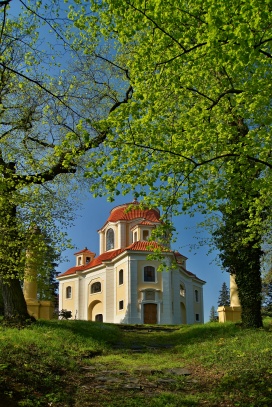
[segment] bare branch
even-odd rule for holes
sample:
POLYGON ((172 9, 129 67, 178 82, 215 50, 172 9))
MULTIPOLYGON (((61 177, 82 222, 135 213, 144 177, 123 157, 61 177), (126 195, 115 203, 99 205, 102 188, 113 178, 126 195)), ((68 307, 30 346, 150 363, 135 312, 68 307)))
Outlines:
POLYGON ((272 54, 269 53, 263 50, 259 49, 259 52, 265 55, 269 58, 272 58, 272 54))
POLYGON ((174 37, 160 26, 149 16, 146 13, 146 11, 143 11, 139 9, 132 4, 128 1, 126 3, 132 8, 136 11, 140 13, 145 17, 157 28, 167 36, 172 39, 172 41, 176 43, 179 47, 183 49, 184 53, 186 50, 184 46, 174 37))
POLYGON ((12 0, 4 0, 6 1, 1 1, 0 3, 0 7, 3 7, 4 5, 4 10, 3 15, 4 13, 2 24, 0 36, 0 43, 2 42, 2 38, 5 25, 6 19, 6 10, 7 6, 10 2, 12 0))
POLYGON ((48 89, 42 84, 38 81, 29 77, 18 71, 17 71, 3 63, 4 62, 0 62, 0 66, 1 66, 11 72, 20 77, 21 77, 34 84, 38 87, 43 90, 48 94, 58 101, 64 106, 74 113, 78 116, 79 116, 79 114, 62 100, 62 97, 63 99, 64 95, 57 95, 52 92, 48 89))
POLYGON ((133 93, 133 89, 131 85, 130 85, 126 92, 126 94, 125 98, 121 101, 116 102, 111 108, 109 112, 110 113, 115 110, 122 104, 127 103, 129 99, 131 99, 133 93))
POLYGON ((194 46, 188 49, 184 49, 184 52, 173 57, 168 60, 163 61, 156 64, 156 66, 160 66, 161 65, 166 64, 173 61, 174 60, 184 55, 193 51, 194 50, 207 44, 207 42, 205 42, 203 43, 197 44, 194 46))
MULTIPOLYGON (((131 145, 141 148, 142 149, 148 149, 153 151, 154 152, 159 152, 169 154, 175 156, 180 157, 192 163, 194 168, 192 169, 196 169, 198 167, 203 166, 212 162, 224 159, 226 158, 241 157, 241 154, 235 153, 229 152, 231 153, 226 153, 221 155, 215 156, 209 159, 198 162, 190 157, 185 156, 179 153, 177 153, 173 151, 161 148, 157 148, 133 142, 131 143, 127 142, 124 144, 131 145)), ((272 163, 263 160, 249 155, 245 155, 246 158, 250 161, 254 162, 259 163, 267 167, 272 169, 272 163)))
POLYGON ((224 92, 213 102, 211 106, 207 108, 207 110, 211 110, 214 106, 218 104, 221 99, 228 94, 240 94, 244 92, 241 90, 233 89, 229 89, 231 90, 228 90, 224 92))

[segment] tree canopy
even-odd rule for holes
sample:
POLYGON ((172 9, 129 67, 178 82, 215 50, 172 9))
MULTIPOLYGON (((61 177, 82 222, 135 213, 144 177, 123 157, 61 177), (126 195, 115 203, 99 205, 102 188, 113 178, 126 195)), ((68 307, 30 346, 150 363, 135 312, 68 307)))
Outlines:
POLYGON ((224 217, 214 234, 217 246, 224 249, 220 258, 229 271, 235 273, 242 307, 242 318, 247 326, 262 326, 260 309, 261 303, 260 263, 262 254, 261 245, 270 227, 271 215, 271 126, 272 122, 271 109, 272 11, 270 1, 251 0, 247 1, 228 0, 219 2, 214 0, 174 0, 166 2, 159 0, 148 2, 140 0, 93 0, 88 15, 87 3, 83 1, 80 14, 71 8, 70 16, 77 25, 80 20, 81 38, 86 45, 91 37, 112 45, 112 52, 106 56, 100 53, 98 57, 119 72, 119 76, 127 86, 127 100, 97 125, 102 131, 107 131, 107 138, 104 143, 105 149, 91 153, 90 175, 96 172, 102 180, 93 184, 93 192, 103 194, 105 190, 111 194, 126 193, 133 189, 150 204, 161 206, 167 218, 170 211, 176 215, 196 211, 209 214, 213 211, 223 211, 224 217), (234 240, 224 235, 229 224, 235 231, 234 240))
POLYGON ((101 71, 101 65, 95 62, 94 50, 98 44, 94 41, 89 47, 89 55, 84 57, 84 50, 73 43, 75 33, 66 11, 61 9, 62 2, 56 0, 49 4, 38 1, 35 5, 31 2, 25 3, 21 0, 22 10, 12 10, 12 3, 6 2, 0 10, 2 21, 0 36, 0 143, 0 285, 2 289, 6 317, 19 316, 23 319, 28 317, 22 294, 20 284, 24 274, 27 249, 31 246, 42 252, 46 252, 46 245, 38 238, 33 239, 32 228, 38 226, 42 236, 50 236, 50 242, 55 251, 56 244, 63 244, 60 228, 71 220, 74 202, 71 198, 71 191, 84 183, 82 171, 86 162, 86 152, 97 147, 104 141, 106 134, 95 127, 95 123, 123 102, 111 96, 111 89, 105 85, 110 70, 101 71), (81 182, 76 182, 77 174, 81 175, 81 182))
MULTIPOLYGON (((271 29, 271 5, 269 1, 250 0, 246 2, 229 0, 220 3, 213 0, 169 1, 155 0, 151 2, 122 0, 95 1, 91 2, 93 15, 84 13, 89 25, 82 27, 82 38, 87 42, 91 38, 100 38, 112 45, 112 54, 104 58, 122 74, 123 82, 129 85, 127 102, 110 114, 107 120, 100 122, 100 129, 110 129, 106 142, 109 155, 93 153, 90 165, 103 178, 93 188, 100 195, 105 189, 111 193, 134 189, 147 200, 160 204, 166 210, 171 206, 178 214, 196 207, 204 211, 216 209, 232 195, 229 206, 245 205, 251 215, 247 220, 249 235, 264 227, 263 211, 271 206, 271 113, 271 29), (242 172, 250 182, 251 194, 233 193, 233 184, 239 185, 242 172)), ((71 13, 71 18, 78 22, 78 13, 71 13)))

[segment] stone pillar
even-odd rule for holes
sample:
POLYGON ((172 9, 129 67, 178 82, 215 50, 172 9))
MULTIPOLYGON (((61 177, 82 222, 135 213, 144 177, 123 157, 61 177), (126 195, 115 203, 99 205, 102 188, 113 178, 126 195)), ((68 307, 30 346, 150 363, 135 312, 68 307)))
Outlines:
POLYGON ((40 304, 37 300, 37 275, 36 268, 34 262, 33 253, 29 250, 27 250, 26 255, 26 263, 24 280, 23 289, 24 296, 27 304, 28 313, 36 318, 40 318, 40 304))
POLYGON ((235 275, 231 274, 230 277, 230 306, 223 306, 219 307, 217 311, 218 313, 219 322, 225 322, 229 321, 233 322, 237 322, 241 320, 241 309, 240 302, 238 294, 238 290, 237 285, 235 279, 235 275))
POLYGON ((23 289, 24 296, 26 301, 30 300, 33 301, 37 300, 37 277, 36 268, 34 264, 34 260, 32 257, 32 253, 28 250, 26 253, 26 263, 24 280, 23 289))
POLYGON ((230 306, 235 307, 240 307, 240 302, 238 294, 238 290, 237 285, 235 279, 235 275, 231 274, 230 275, 230 306))
MULTIPOLYGON (((38 292, 37 283, 37 263, 35 255, 35 250, 28 249, 26 252, 26 262, 24 279, 23 288, 23 292, 26 302, 29 315, 33 316, 37 319, 41 318, 46 319, 52 319, 54 311, 54 303, 51 301, 38 301, 37 296, 37 290, 38 292)), ((40 233, 39 228, 34 228, 33 233, 40 233)))

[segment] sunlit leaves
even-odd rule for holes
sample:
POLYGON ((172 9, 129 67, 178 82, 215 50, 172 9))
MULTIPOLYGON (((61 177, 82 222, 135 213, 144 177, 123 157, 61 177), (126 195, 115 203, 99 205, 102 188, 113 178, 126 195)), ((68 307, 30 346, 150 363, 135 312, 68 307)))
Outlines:
POLYGON ((204 210, 214 210, 230 196, 233 205, 248 205, 246 194, 239 193, 233 194, 234 185, 239 185, 240 171, 245 175, 245 183, 249 183, 260 199, 250 199, 249 237, 265 225, 261 221, 261 213, 265 206, 271 206, 271 126, 272 122, 271 115, 271 11, 268 2, 253 0, 242 2, 231 0, 220 2, 209 0, 188 2, 181 0, 167 2, 156 0, 151 2, 120 0, 91 1, 94 16, 91 28, 82 30, 82 39, 101 37, 101 41, 111 40, 115 45, 115 50, 109 59, 127 71, 128 75, 122 79, 133 86, 132 98, 113 112, 105 123, 111 130, 108 145, 108 155, 103 150, 91 158, 90 168, 102 175, 102 183, 93 184, 93 189, 100 194, 106 189, 112 194, 121 186, 127 192, 127 185, 145 195, 150 188, 153 201, 165 207, 173 202, 188 210, 196 205, 204 210))

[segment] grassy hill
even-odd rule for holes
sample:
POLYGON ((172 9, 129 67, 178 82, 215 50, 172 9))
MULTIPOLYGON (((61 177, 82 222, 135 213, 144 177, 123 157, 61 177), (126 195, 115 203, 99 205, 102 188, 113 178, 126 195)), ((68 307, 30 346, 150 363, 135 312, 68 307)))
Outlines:
POLYGON ((26 406, 31 407, 87 407, 91 406, 120 407, 127 406, 164 407, 223 406, 270 407, 272 403, 272 323, 266 319, 264 329, 255 330, 243 329, 238 325, 213 323, 189 326, 120 326, 82 321, 40 321, 23 329, 9 328, 0 323, 0 407, 26 406))

